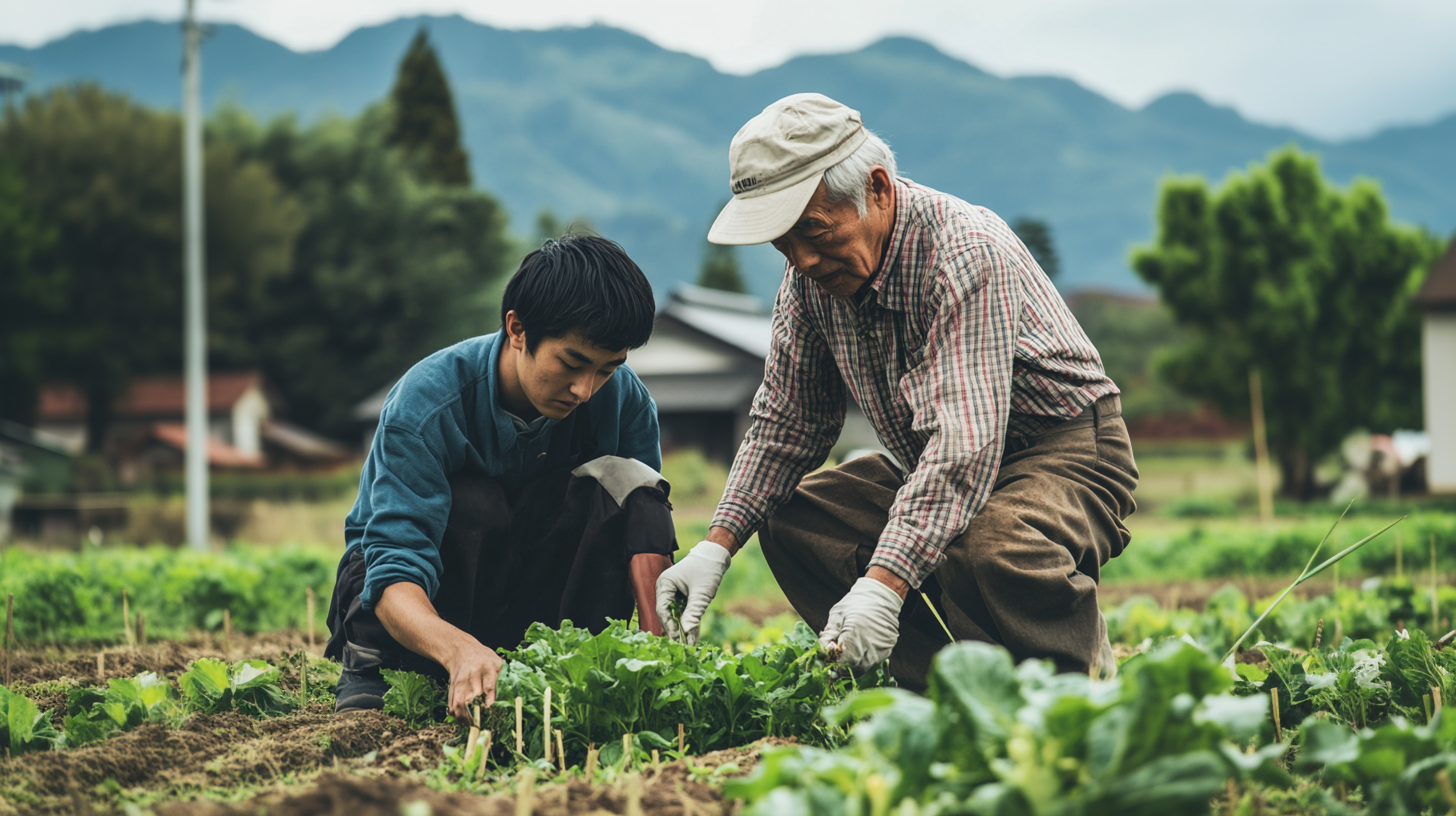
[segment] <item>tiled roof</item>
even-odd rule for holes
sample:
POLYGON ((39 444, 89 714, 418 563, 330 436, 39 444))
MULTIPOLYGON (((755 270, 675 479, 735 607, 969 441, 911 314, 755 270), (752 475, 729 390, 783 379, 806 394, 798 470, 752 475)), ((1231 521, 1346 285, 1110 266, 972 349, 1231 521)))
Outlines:
POLYGON ((1456 239, 1453 239, 1446 252, 1434 265, 1414 300, 1416 306, 1425 310, 1443 311, 1456 309, 1456 239))
MULTIPOLYGON (((134 377, 126 394, 115 403, 114 412, 116 417, 134 419, 160 418, 165 419, 181 417, 185 414, 186 395, 184 378, 171 376, 134 377)), ((53 383, 41 386, 37 414, 38 422, 80 420, 86 416, 87 402, 85 395, 72 384, 53 383)), ((256 371, 218 372, 209 375, 207 391, 208 414, 227 413, 249 388, 261 384, 261 374, 256 371)))
MULTIPOLYGON (((245 468, 262 468, 265 463, 261 455, 249 455, 214 437, 207 436, 207 457, 210 465, 220 467, 245 468)), ((186 448, 186 427, 179 423, 157 422, 151 428, 151 437, 169 446, 185 452, 186 448)))

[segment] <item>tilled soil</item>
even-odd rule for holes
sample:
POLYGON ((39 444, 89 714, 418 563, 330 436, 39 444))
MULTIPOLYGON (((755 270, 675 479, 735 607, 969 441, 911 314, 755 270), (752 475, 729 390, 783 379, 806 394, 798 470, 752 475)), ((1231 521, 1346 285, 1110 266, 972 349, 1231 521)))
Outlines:
POLYGON ((339 716, 317 705, 310 710, 279 718, 256 720, 234 713, 194 716, 177 730, 151 724, 116 736, 101 743, 57 752, 34 753, 0 760, 0 813, 61 814, 107 812, 118 799, 183 797, 212 789, 287 782, 309 777, 324 769, 355 767, 375 773, 434 766, 442 756, 442 744, 455 733, 451 726, 437 726, 416 731, 397 719, 373 711, 339 716))
MULTIPOLYGON (((155 807, 156 816, 252 816, 256 814, 299 816, 306 814, 347 814, 351 816, 396 816, 402 813, 464 814, 472 816, 512 816, 520 811, 520 792, 510 792, 481 795, 440 792, 413 778, 397 776, 370 776, 332 772, 321 775, 315 784, 304 788, 269 793, 235 804, 203 801, 169 803, 155 807)), ((610 783, 590 784, 580 777, 557 783, 542 783, 531 795, 527 811, 537 816, 559 816, 563 814, 617 814, 640 813, 644 816, 723 816, 739 811, 739 803, 725 801, 718 786, 693 778, 684 760, 646 769, 639 775, 622 776, 610 783)), ((772 738, 744 748, 716 752, 694 759, 695 766, 711 768, 731 762, 744 774, 757 763, 761 748, 788 742, 772 738)))
MULTIPOLYGON (((145 671, 154 671, 174 677, 184 671, 190 662, 203 656, 233 661, 246 657, 275 661, 284 654, 308 648, 306 638, 291 631, 250 636, 234 635, 228 643, 223 637, 199 634, 181 640, 157 642, 131 647, 126 646, 43 648, 17 650, 8 656, 8 663, 0 661, 0 667, 8 666, 8 678, 0 675, 0 682, 30 684, 67 679, 84 685, 100 685, 103 679, 130 677, 145 671), (103 654, 103 673, 97 674, 97 654, 103 654)), ((312 653, 321 655, 324 643, 321 638, 315 641, 312 653)))

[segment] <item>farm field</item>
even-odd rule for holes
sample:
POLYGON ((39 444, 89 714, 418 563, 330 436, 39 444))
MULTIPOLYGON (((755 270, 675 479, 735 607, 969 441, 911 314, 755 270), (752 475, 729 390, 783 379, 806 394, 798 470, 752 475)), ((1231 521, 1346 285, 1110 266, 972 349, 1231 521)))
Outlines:
MULTIPOLYGON (((1265 617, 1269 604, 1301 570, 1343 507, 1284 508, 1271 525, 1243 516, 1242 476, 1224 473, 1194 500, 1177 498, 1178 475, 1131 520, 1134 544, 1106 569, 1101 599, 1121 671, 1111 682, 1056 674, 1036 661, 1017 666, 998 648, 965 643, 943 651, 927 696, 905 693, 879 672, 854 681, 829 664, 780 593, 755 543, 739 553, 704 624, 703 644, 694 650, 615 625, 602 634, 538 628, 508 658, 497 706, 482 711, 475 746, 469 725, 446 723, 438 689, 419 675, 395 676, 387 712, 335 716, 331 690, 338 667, 320 658, 337 549, 314 538, 198 553, 162 546, 0 550, 0 596, 14 594, 14 647, 4 655, 0 747, 0 813, 375 813, 867 814, 1026 813, 1412 814, 1449 812, 1456 804, 1456 721, 1442 707, 1456 696, 1456 649, 1450 648, 1456 599, 1456 513, 1437 503, 1364 502, 1354 508, 1322 547, 1322 559, 1406 516, 1399 525, 1299 587, 1265 617), (1221 660, 1246 631, 1230 670, 1221 660), (519 751, 513 702, 522 699, 519 751)), ((680 544, 690 548, 707 528, 715 482, 710 473, 677 502, 680 544)), ((321 529, 301 503, 288 511, 302 529, 321 529)))

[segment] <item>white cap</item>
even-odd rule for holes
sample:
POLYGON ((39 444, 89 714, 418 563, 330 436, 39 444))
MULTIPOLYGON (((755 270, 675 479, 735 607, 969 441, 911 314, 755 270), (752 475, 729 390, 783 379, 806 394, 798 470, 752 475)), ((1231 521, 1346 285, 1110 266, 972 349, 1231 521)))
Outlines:
POLYGON ((787 232, 794 225, 812 197, 824 172, 852 154, 867 138, 859 112, 818 93, 805 93, 788 96, 770 105, 743 126, 733 138, 729 153, 732 200, 725 206, 710 229, 708 240, 714 243, 732 245, 756 244, 774 240, 787 232))

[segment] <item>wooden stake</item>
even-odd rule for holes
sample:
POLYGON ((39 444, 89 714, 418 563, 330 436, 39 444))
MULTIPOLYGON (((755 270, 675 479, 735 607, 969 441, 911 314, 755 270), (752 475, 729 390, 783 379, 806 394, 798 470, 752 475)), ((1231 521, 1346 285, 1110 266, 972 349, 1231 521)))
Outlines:
POLYGON ((595 772, 597 767, 599 751, 594 746, 590 746, 587 755, 585 773, 588 785, 592 784, 595 772))
POLYGON ((515 806, 515 816, 529 816, 533 813, 534 805, 535 769, 528 766, 521 771, 517 778, 517 786, 515 806))
POLYGON ((543 707, 543 726, 544 758, 549 765, 552 761, 552 740, 551 717, 551 688, 548 684, 544 690, 543 707))
POLYGON ((1270 467, 1260 371, 1257 367, 1251 367, 1249 375, 1252 426, 1256 458, 1256 470, 1261 521, 1265 523, 1272 521, 1274 515, 1273 498, 1273 475, 1270 467))
POLYGON ((122 591, 122 602, 123 622, 124 636, 129 646, 135 646, 136 640, 132 629, 130 620, 128 594, 124 588, 122 591))
POLYGON ((307 674, 309 666, 307 655, 301 655, 300 668, 300 703, 302 707, 306 709, 308 705, 308 679, 307 674))
POLYGON ((629 775, 626 781, 626 800, 624 812, 625 816, 643 816, 643 811, 641 805, 641 776, 635 773, 629 775))
POLYGON ((651 761, 653 767, 657 767, 660 763, 659 749, 653 748, 651 755, 651 761))
POLYGON ((483 742, 476 777, 484 777, 487 767, 487 760, 489 755, 492 742, 492 732, 486 729, 483 733, 483 742))
POLYGON ((145 646, 146 641, 145 630, 145 622, 144 613, 138 611, 136 618, 136 627, 135 627, 137 642, 139 646, 145 646))
POLYGON ((473 756, 477 741, 480 735, 479 705, 471 705, 472 724, 470 728, 464 756, 462 762, 462 764, 468 767, 469 763, 473 756))
POLYGON ((104 684, 105 682, 105 652, 98 652, 96 657, 97 675, 98 681, 104 684))
POLYGON ((630 767, 631 760, 632 740, 632 735, 628 733, 623 735, 623 743, 624 769, 630 767))
POLYGON ((315 608, 315 595, 312 587, 306 587, 306 618, 307 640, 309 650, 312 651, 315 646, 314 630, 315 608))
POLYGON ((685 742, 684 727, 683 723, 678 723, 678 753, 683 754, 685 750, 685 742))
POLYGON ((11 593, 7 595, 6 616, 4 635, 5 643, 5 684, 10 685, 12 643, 14 639, 13 630, 13 609, 14 595, 11 593))
POLYGON ((1272 704, 1273 717, 1276 730, 1275 740, 1278 741, 1282 738, 1282 729, 1279 702, 1279 698, 1278 687, 1270 689, 1272 704))
POLYGON ((555 729, 555 735, 558 761, 562 769, 565 769, 566 763, 564 749, 563 731, 560 729, 555 729))
POLYGON ((223 621, 224 627, 224 651, 226 659, 230 660, 232 652, 231 649, 231 639, 232 629, 229 609, 224 609, 223 621))
POLYGON ((526 753, 526 746, 521 729, 521 697, 516 697, 516 753, 521 754, 526 753))
POLYGON ((1433 686, 1431 690, 1432 694, 1434 714, 1439 715, 1443 707, 1441 687, 1437 686, 1433 686))

